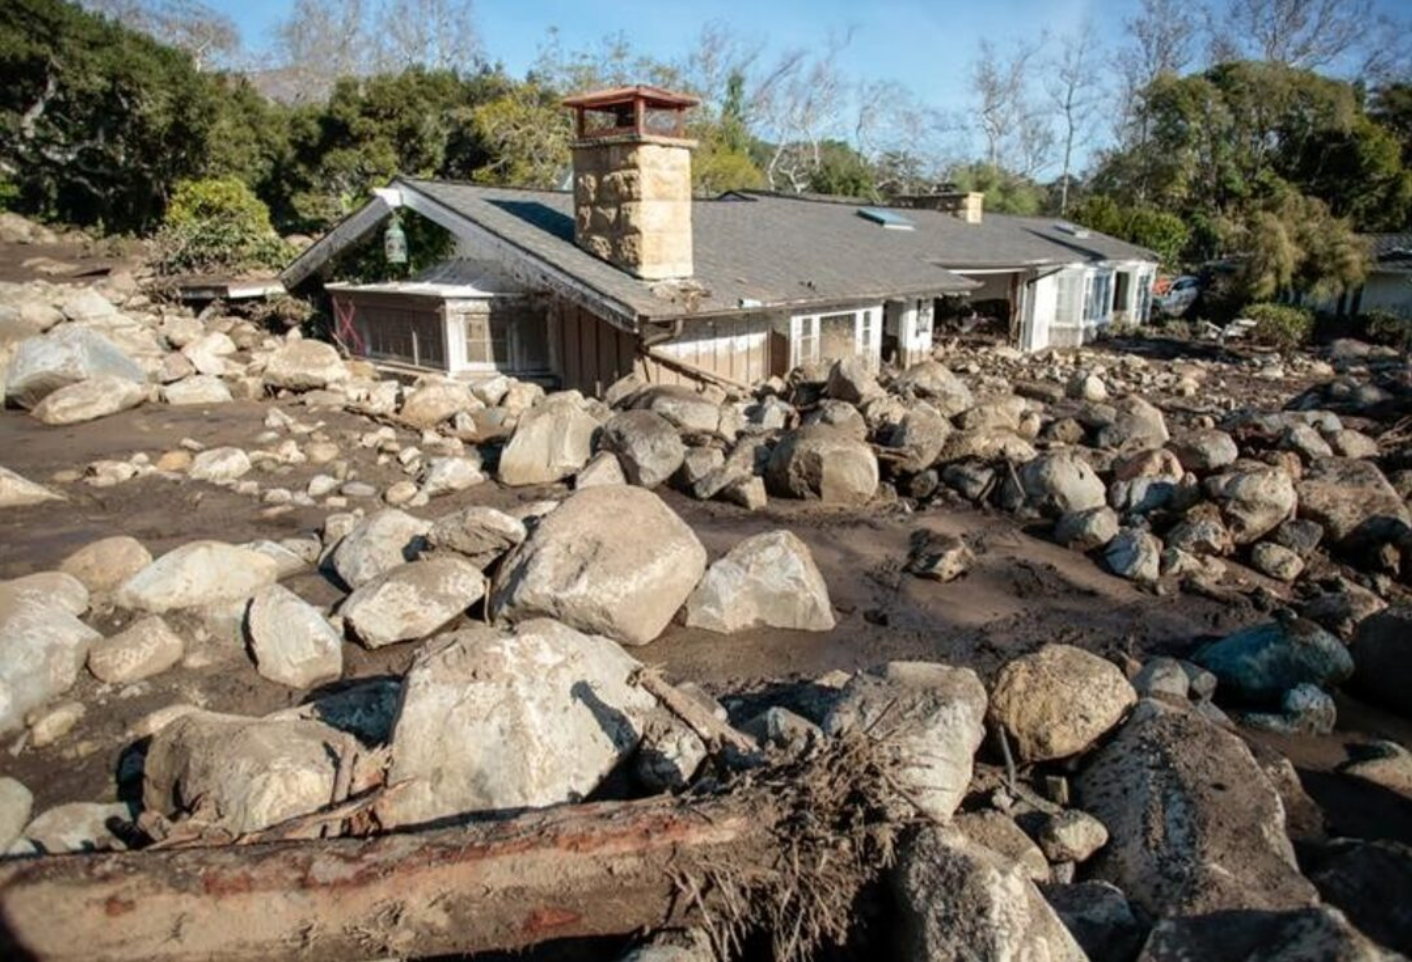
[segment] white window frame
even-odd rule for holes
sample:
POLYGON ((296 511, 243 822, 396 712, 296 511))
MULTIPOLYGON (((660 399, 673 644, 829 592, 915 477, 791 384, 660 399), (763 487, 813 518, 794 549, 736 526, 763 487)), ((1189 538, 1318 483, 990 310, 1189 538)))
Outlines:
POLYGON ((817 313, 790 316, 790 368, 797 367, 804 363, 820 360, 821 342, 821 318, 852 314, 853 320, 855 355, 862 357, 872 366, 880 364, 884 316, 884 309, 882 303, 855 308, 821 311, 817 313))

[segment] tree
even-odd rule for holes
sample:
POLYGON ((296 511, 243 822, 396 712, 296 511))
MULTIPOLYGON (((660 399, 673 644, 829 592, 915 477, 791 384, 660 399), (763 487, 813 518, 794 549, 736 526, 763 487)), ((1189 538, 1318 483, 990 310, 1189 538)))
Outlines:
POLYGON ((289 252, 272 228, 268 209, 242 181, 232 178, 182 182, 177 186, 156 240, 158 271, 165 274, 193 272, 241 272, 257 268, 280 267, 289 252))
POLYGON ((1242 211, 1225 224, 1228 248, 1239 253, 1238 290, 1246 302, 1267 301, 1288 293, 1319 298, 1333 297, 1357 285, 1366 274, 1369 253, 1346 219, 1332 217, 1323 201, 1286 190, 1277 196, 1242 211))
POLYGON ((1404 165, 1412 166, 1412 82, 1403 81, 1389 83, 1376 89, 1373 93, 1368 111, 1370 118, 1394 135, 1400 142, 1404 165))
POLYGON ((1375 21, 1371 0, 1228 0, 1224 18, 1212 31, 1212 60, 1218 62, 1245 59, 1256 59, 1295 68, 1314 69, 1330 67, 1355 50, 1361 43, 1365 32, 1375 21))
POLYGON ((1048 165, 1054 142, 1053 131, 1044 112, 1034 104, 1028 86, 1031 62, 1041 50, 1043 41, 1016 43, 1008 55, 1003 55, 989 39, 982 39, 971 70, 971 90, 975 100, 977 122, 985 142, 985 159, 990 166, 1032 177, 1048 165))
POLYGON ((1123 123, 1128 124, 1140 93, 1163 75, 1180 76, 1191 65, 1195 55, 1198 27, 1190 5, 1176 0, 1142 0, 1139 15, 1124 20, 1126 40, 1116 56, 1122 81, 1123 123))
POLYGON ((1029 216, 1039 214, 1043 206, 1045 192, 1041 186, 1031 178, 993 166, 983 161, 955 166, 948 171, 947 178, 956 190, 980 192, 986 194, 985 205, 988 211, 1029 216))
POLYGON ((386 0, 380 12, 378 20, 376 63, 381 71, 395 71, 411 67, 421 67, 430 70, 451 70, 470 71, 480 56, 481 48, 471 0, 386 0))
POLYGON ((294 0, 289 16, 277 25, 275 47, 280 64, 295 76, 297 93, 294 99, 298 104, 324 101, 340 78, 361 76, 374 60, 374 46, 370 38, 369 11, 362 0, 294 0))
POLYGON ((1047 89, 1051 99, 1060 116, 1061 132, 1061 164, 1059 210, 1062 216, 1068 209, 1073 156, 1076 144, 1089 130, 1102 95, 1096 47, 1090 38, 1095 34, 1091 22, 1085 21, 1072 33, 1063 38, 1058 55, 1050 65, 1047 89))
POLYGON ((241 54, 241 38, 237 27, 230 17, 197 0, 83 0, 82 6, 112 18, 124 26, 147 34, 160 42, 173 46, 189 54, 198 70, 229 68, 237 64, 241 54))
POLYGON ((556 92, 527 81, 503 95, 474 109, 471 119, 477 134, 487 148, 490 159, 475 174, 483 182, 538 187, 557 187, 569 167, 572 130, 567 112, 561 107, 556 92))

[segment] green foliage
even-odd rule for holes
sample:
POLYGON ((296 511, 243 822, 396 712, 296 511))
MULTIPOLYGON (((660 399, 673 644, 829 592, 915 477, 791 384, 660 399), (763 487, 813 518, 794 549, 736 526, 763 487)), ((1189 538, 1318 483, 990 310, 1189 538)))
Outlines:
POLYGON ((1031 179, 982 162, 955 167, 948 171, 947 178, 958 190, 985 192, 985 210, 1000 213, 1033 216, 1041 212, 1046 198, 1043 187, 1031 179))
POLYGON ((496 98, 478 106, 471 112, 471 121, 477 136, 486 147, 489 159, 474 175, 476 180, 488 183, 537 187, 555 187, 569 168, 572 127, 568 112, 560 106, 559 99, 553 91, 530 82, 515 87, 496 98))
POLYGON ((1355 234, 1348 220, 1332 216, 1324 202, 1288 190, 1264 204, 1247 208, 1223 223, 1228 247, 1241 252, 1236 278, 1236 290, 1247 300, 1261 301, 1289 292, 1320 298, 1332 297, 1357 285, 1366 275, 1369 257, 1365 242, 1355 234))
POLYGON ((333 279, 358 283, 409 277, 446 260, 455 254, 456 242, 454 236, 435 223, 408 209, 403 209, 398 216, 406 239, 408 262, 402 265, 389 264, 385 258, 382 229, 373 233, 366 242, 349 249, 339 256, 329 270, 329 276, 333 279))
POLYGON ((267 208, 242 181, 232 178, 185 181, 177 186, 162 227, 156 238, 158 271, 165 274, 219 272, 238 273, 255 269, 280 267, 290 252, 273 230, 267 208))
POLYGON ((1091 195, 1074 207, 1072 219, 1077 223, 1154 251, 1164 265, 1171 269, 1176 268, 1191 237, 1191 232, 1184 221, 1176 215, 1147 206, 1123 207, 1108 195, 1091 195))
POLYGON ((1251 335, 1258 342, 1284 350, 1290 350, 1306 343, 1314 329, 1314 317, 1312 312, 1296 306, 1272 303, 1255 303, 1247 306, 1241 314, 1257 323, 1251 335))
POLYGON ((1364 338, 1375 343, 1391 346, 1403 351, 1412 350, 1412 318, 1404 317, 1387 310, 1372 310, 1360 315, 1357 319, 1358 328, 1364 338))
POLYGON ((819 144, 819 163, 810 173, 808 188, 812 193, 861 198, 871 198, 876 196, 877 192, 871 169, 865 158, 849 145, 841 141, 831 140, 819 144))

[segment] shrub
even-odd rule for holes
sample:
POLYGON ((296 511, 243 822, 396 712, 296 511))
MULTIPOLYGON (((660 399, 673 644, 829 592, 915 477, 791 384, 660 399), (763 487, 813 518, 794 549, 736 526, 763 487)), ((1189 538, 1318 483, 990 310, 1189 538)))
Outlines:
POLYGON ((1404 351, 1412 350, 1412 318, 1403 317, 1390 311, 1375 309, 1358 316, 1358 326, 1364 337, 1375 343, 1390 346, 1404 351))
POLYGON ((268 209, 243 182, 232 178, 186 181, 178 185, 156 239, 158 271, 164 274, 184 273, 241 272, 262 268, 280 268, 290 252, 272 228, 268 209))
POLYGON ((1241 315, 1256 322, 1252 337, 1257 341, 1284 350, 1292 349, 1307 342, 1312 334, 1314 323, 1313 313, 1306 309, 1289 305, 1270 303, 1257 303, 1246 307, 1241 315))

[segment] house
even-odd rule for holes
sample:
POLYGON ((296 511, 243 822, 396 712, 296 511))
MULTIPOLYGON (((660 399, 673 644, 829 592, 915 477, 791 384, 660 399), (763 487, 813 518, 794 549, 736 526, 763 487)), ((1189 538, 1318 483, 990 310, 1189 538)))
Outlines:
POLYGON ((934 311, 950 297, 999 303, 1025 349, 1082 344, 1113 320, 1145 320, 1157 263, 1150 251, 1049 219, 986 215, 978 193, 909 198, 899 207, 739 190, 711 199, 693 198, 685 114, 695 99, 640 85, 566 100, 576 117, 573 192, 517 189, 400 177, 297 258, 280 276, 289 289, 315 283, 337 254, 365 240, 403 208, 445 227, 456 239, 455 257, 414 279, 371 284, 329 284, 338 335, 356 353, 388 365, 471 377, 496 371, 596 392, 633 371, 653 383, 713 382, 742 387, 808 362, 859 356, 875 366, 885 360, 905 367, 931 355, 934 311))
POLYGON ((1376 311, 1387 312, 1412 321, 1412 232, 1364 235, 1370 249, 1371 261, 1367 275, 1359 288, 1338 300, 1338 314, 1357 315, 1376 311))

